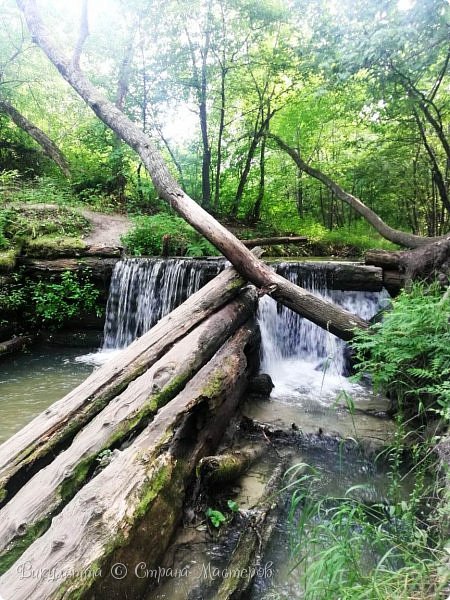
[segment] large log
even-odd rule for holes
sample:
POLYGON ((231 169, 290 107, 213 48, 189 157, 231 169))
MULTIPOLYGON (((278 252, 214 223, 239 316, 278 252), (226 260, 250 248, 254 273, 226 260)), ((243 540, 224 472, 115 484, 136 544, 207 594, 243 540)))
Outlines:
POLYGON ((253 330, 245 325, 222 348, 208 364, 200 370, 177 397, 159 411, 155 418, 127 449, 117 452, 108 466, 81 489, 53 521, 48 531, 33 543, 23 555, 0 579, 0 596, 5 600, 43 600, 61 598, 119 599, 140 597, 149 580, 136 576, 136 567, 144 562, 146 569, 156 568, 180 519, 186 488, 200 459, 214 449, 223 433, 246 385, 247 373, 246 345, 252 340, 253 330), (27 573, 52 573, 51 577, 27 577, 27 573))
POLYGON ((234 269, 228 268, 171 313, 162 319, 149 331, 93 373, 81 384, 61 400, 55 403, 21 430, 0 446, 0 502, 13 495, 36 471, 36 466, 41 466, 53 458, 55 449, 63 444, 68 445, 78 431, 114 398, 169 350, 174 343, 188 333, 200 322, 236 296, 244 282, 234 269))
POLYGON ((142 429, 154 416, 156 412, 176 395, 193 375, 210 359, 236 330, 256 313, 257 303, 256 289, 252 287, 242 292, 238 298, 204 321, 180 341, 145 373, 129 385, 127 389, 111 401, 75 438, 70 446, 26 483, 0 512, 0 574, 6 570, 36 537, 36 532, 42 533, 48 525, 52 516, 68 501, 84 483, 98 463, 97 458, 107 449, 116 448, 133 433, 142 429))
POLYGON ((251 253, 237 238, 183 191, 171 174, 162 156, 145 133, 108 99, 85 77, 78 64, 68 58, 56 43, 41 19, 35 0, 16 0, 19 7, 23 12, 32 35, 62 76, 76 91, 91 108, 95 114, 138 154, 149 173, 159 196, 169 204, 173 209, 216 247, 236 268, 242 276, 266 292, 271 294, 273 298, 325 329, 346 340, 351 339, 356 328, 368 328, 368 323, 362 319, 345 310, 317 297, 277 275, 266 265, 257 259, 251 253))
POLYGON ((197 470, 197 475, 201 480, 202 484, 209 486, 227 483, 236 479, 250 468, 250 467, 264 452, 265 449, 263 445, 255 447, 250 447, 213 456, 204 457, 199 463, 197 470))

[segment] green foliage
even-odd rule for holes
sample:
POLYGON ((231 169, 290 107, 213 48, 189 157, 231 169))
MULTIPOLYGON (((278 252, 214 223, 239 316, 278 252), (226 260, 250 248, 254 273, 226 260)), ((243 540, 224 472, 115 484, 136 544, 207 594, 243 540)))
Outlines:
POLYGON ((213 508, 208 508, 206 512, 207 517, 215 528, 219 528, 222 524, 226 522, 226 518, 225 516, 221 511, 212 509, 213 508))
POLYGON ((356 497, 361 486, 350 488, 344 497, 322 497, 319 491, 321 476, 320 472, 310 470, 305 473, 305 465, 301 465, 301 476, 296 476, 296 466, 290 471, 294 473, 294 492, 291 498, 289 510, 291 557, 294 569, 298 569, 306 600, 321 600, 325 598, 380 600, 387 598, 409 599, 434 597, 439 560, 443 558, 443 551, 433 548, 429 534, 418 513, 414 500, 402 500, 390 503, 365 504, 356 497))
POLYGON ((60 326, 76 315, 95 310, 99 292, 89 280, 89 276, 87 272, 78 275, 66 270, 61 276, 59 280, 55 280, 51 282, 43 281, 39 281, 33 288, 31 292, 31 298, 33 302, 35 310, 36 318, 41 321, 43 325, 54 327, 60 326))
POLYGON ((239 506, 237 502, 230 499, 227 501, 227 505, 230 510, 235 513, 239 511, 239 506))
POLYGON ((438 412, 447 422, 450 418, 450 387, 448 382, 450 375, 450 325, 449 321, 450 299, 447 295, 443 296, 439 285, 427 286, 416 282, 409 290, 404 290, 393 302, 392 310, 386 313, 382 322, 375 324, 366 332, 357 332, 352 345, 356 352, 359 374, 370 373, 376 389, 389 393, 390 397, 400 405, 404 404, 416 414, 430 409, 438 412))
POLYGON ((162 213, 154 216, 142 216, 135 218, 133 229, 126 234, 122 239, 127 251, 135 256, 148 255, 160 256, 163 251, 163 238, 165 238, 169 254, 180 256, 201 256, 218 254, 213 247, 189 225, 183 219, 167 214, 162 213))
POLYGON ((20 312, 24 319, 37 327, 59 328, 74 316, 93 311, 100 315, 101 310, 97 304, 100 291, 92 284, 90 269, 86 269, 79 273, 68 271, 63 272, 60 276, 53 276, 50 281, 41 279, 34 281, 28 280, 22 272, 13 274, 12 280, 2 287, 0 294, 0 312, 20 312))
POLYGON ((28 242, 45 238, 51 243, 53 238, 63 238, 77 237, 89 231, 90 223, 79 211, 63 206, 43 204, 30 206, 24 205, 19 206, 11 205, 0 210, 0 249, 13 247, 28 242))

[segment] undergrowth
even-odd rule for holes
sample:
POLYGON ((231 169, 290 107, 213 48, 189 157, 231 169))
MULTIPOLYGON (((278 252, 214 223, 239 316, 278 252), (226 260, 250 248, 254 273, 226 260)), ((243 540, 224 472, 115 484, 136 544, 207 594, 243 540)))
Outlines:
POLYGON ((304 465, 297 466, 290 474, 294 478, 289 485, 295 490, 291 498, 289 516, 293 569, 298 569, 305 600, 347 599, 352 600, 424 600, 441 598, 449 579, 442 576, 441 568, 446 555, 442 524, 438 522, 436 508, 445 496, 438 475, 438 463, 434 450, 440 433, 448 427, 450 406, 450 326, 449 322, 450 300, 438 286, 417 283, 399 295, 381 323, 373 324, 369 330, 357 334, 352 344, 357 356, 359 375, 369 374, 376 390, 389 395, 395 409, 396 431, 393 442, 380 456, 388 465, 389 488, 385 500, 371 503, 361 501, 355 493, 357 486, 348 490, 344 497, 325 497, 320 494, 320 473, 304 465), (410 489, 405 489, 405 479, 410 480, 410 489))
POLYGON ((165 213, 161 213, 153 216, 140 216, 135 218, 133 228, 121 238, 128 253, 137 256, 147 255, 152 256, 160 256, 165 253, 174 256, 198 256, 217 255, 217 251, 212 245, 181 218, 165 213))

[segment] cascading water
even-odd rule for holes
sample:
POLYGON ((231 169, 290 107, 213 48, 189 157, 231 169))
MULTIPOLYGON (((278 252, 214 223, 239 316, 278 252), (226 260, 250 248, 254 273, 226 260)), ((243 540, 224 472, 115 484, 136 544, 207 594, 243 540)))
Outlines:
MULTIPOLYGON (((149 329, 161 318, 167 314, 221 271, 227 263, 222 259, 203 260, 187 259, 136 259, 119 260, 113 272, 106 312, 103 351, 107 352, 125 347, 149 329)), ((297 398, 299 371, 309 376, 300 378, 307 382, 308 392, 319 386, 323 391, 324 372, 328 383, 338 378, 341 384, 341 376, 345 371, 345 343, 332 335, 265 296, 260 302, 259 316, 262 338, 262 370, 270 374, 276 385, 275 395, 297 398)), ((277 272, 293 282, 324 298, 342 306, 366 319, 374 315, 388 298, 387 293, 335 291, 327 289, 326 265, 319 263, 291 263, 278 263, 275 267, 277 272)), ((90 356, 91 361, 102 362, 102 356, 90 356)))
MULTIPOLYGON (((346 345, 343 341, 266 296, 259 303, 259 318, 262 340, 262 371, 270 374, 275 384, 275 388, 272 395, 285 401, 298 403, 303 396, 308 395, 324 400, 335 396, 337 390, 346 387, 347 380, 342 376, 346 374, 346 345)), ((326 300, 330 301, 368 320, 387 304, 389 296, 386 291, 380 292, 345 291, 331 290, 327 288, 326 265, 319 263, 298 264, 294 263, 279 263, 276 270, 279 274, 326 300)))
POLYGON ((157 321, 170 312, 211 279, 218 274, 226 262, 221 260, 156 259, 127 259, 117 263, 112 276, 108 301, 106 311, 103 350, 123 348, 152 327, 157 321))

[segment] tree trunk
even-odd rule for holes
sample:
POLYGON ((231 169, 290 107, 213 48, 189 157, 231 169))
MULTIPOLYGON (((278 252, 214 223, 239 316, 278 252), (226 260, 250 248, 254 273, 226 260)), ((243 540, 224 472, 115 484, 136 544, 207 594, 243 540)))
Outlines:
POLYGON ((147 569, 157 568, 181 516, 185 492, 198 461, 216 447, 238 403, 247 379, 247 360, 245 350, 253 335, 252 328, 242 327, 221 349, 208 364, 199 371, 180 394, 158 412, 154 419, 127 449, 116 452, 105 469, 84 486, 53 521, 48 531, 33 543, 14 566, 0 578, 0 593, 5 600, 45 600, 56 597, 99 598, 139 598, 150 581, 136 576, 135 567, 145 559, 147 569), (21 565, 36 572, 55 573, 55 577, 20 577, 21 565))
POLYGON ((138 153, 149 172, 160 196, 170 204, 178 214, 184 218, 228 258, 242 275, 257 286, 271 293, 272 297, 320 326, 345 339, 351 339, 354 328, 367 328, 367 322, 345 310, 318 298, 279 276, 252 255, 250 251, 227 230, 185 193, 171 175, 163 159, 150 140, 141 130, 110 102, 86 79, 78 67, 73 65, 51 41, 51 36, 43 24, 37 9, 35 0, 17 0, 18 5, 24 13, 28 26, 34 37, 58 70, 100 118, 138 153))
POLYGON ((37 417, 0 447, 0 502, 10 496, 44 464, 48 463, 53 457, 55 449, 68 444, 80 429, 97 414, 116 396, 167 352, 175 342, 179 340, 206 318, 236 296, 244 282, 233 269, 228 268, 168 315, 162 319, 149 331, 97 370, 76 388, 37 417))
POLYGON ((417 278, 424 280, 432 280, 436 278, 444 285, 448 285, 450 274, 450 239, 445 238, 440 241, 432 243, 423 248, 419 248, 408 251, 387 252, 382 250, 373 250, 366 253, 365 262, 369 265, 374 265, 383 268, 384 273, 389 272, 397 271, 403 282, 407 282, 417 278))
POLYGON ((143 429, 155 416, 156 412, 173 399, 187 383, 214 355, 226 341, 238 328, 255 315, 257 306, 256 288, 247 288, 232 302, 207 319, 177 343, 142 375, 134 381, 81 430, 67 449, 59 454, 50 464, 38 471, 32 479, 28 481, 0 512, 0 573, 4 572, 17 558, 18 552, 24 551, 27 545, 33 541, 33 532, 45 530, 54 514, 75 495, 92 473, 103 452, 116 448, 127 439, 143 429))
POLYGON ((357 212, 362 216, 386 239, 394 243, 410 248, 418 248, 439 240, 448 238, 450 236, 444 236, 441 238, 427 238, 394 229, 388 225, 373 211, 359 199, 346 191, 326 175, 319 170, 312 167, 303 160, 294 149, 289 146, 280 138, 272 134, 268 134, 278 145, 282 149, 292 158, 298 167, 312 177, 322 182, 335 196, 351 206, 357 212))
POLYGON ((18 127, 24 131, 38 143, 45 153, 60 169, 67 178, 70 178, 70 171, 68 162, 61 150, 57 146, 44 132, 26 118, 9 103, 4 100, 0 100, 0 111, 6 113, 18 127))
POLYGON ((206 486, 213 486, 219 484, 227 484, 234 480, 247 471, 254 462, 263 454, 266 449, 264 446, 246 448, 214 456, 208 456, 203 458, 199 463, 197 469, 197 475, 206 486))
POLYGON ((251 585, 259 567, 260 567, 264 552, 275 528, 278 515, 278 507, 281 502, 280 490, 285 472, 289 463, 285 458, 276 468, 266 486, 262 495, 254 509, 248 512, 248 522, 242 528, 242 532, 225 571, 230 575, 224 578, 215 596, 216 600, 238 600, 242 598, 247 598, 251 585))

